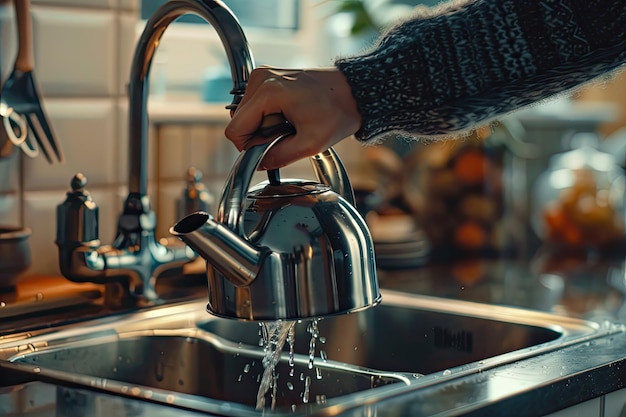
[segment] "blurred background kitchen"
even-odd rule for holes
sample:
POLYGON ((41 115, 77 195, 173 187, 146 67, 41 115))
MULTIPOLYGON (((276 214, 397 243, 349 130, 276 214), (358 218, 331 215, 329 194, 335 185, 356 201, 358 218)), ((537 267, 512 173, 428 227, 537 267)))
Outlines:
MULTIPOLYGON (((479 129, 467 139, 428 145, 391 138, 383 145, 367 148, 352 140, 343 141, 336 148, 346 165, 376 244, 378 266, 391 271, 462 260, 509 259, 535 263, 546 248, 586 258, 624 259, 624 166, 626 162, 626 74, 600 81, 575 93, 512 115, 491 126, 479 129)), ((30 227, 31 262, 22 275, 60 275, 55 245, 56 206, 62 202, 75 172, 87 175, 87 188, 100 208, 100 241, 110 244, 115 236, 117 219, 126 195, 128 134, 126 86, 133 49, 144 20, 162 2, 154 0, 32 0, 34 56, 37 76, 46 111, 65 153, 65 164, 48 164, 43 157, 30 158, 7 142, 0 160, 0 224, 5 227, 30 227)), ((158 235, 163 237, 182 214, 181 200, 188 186, 188 169, 193 166, 203 174, 197 177, 210 193, 204 201, 210 209, 238 152, 222 135, 228 119, 226 105, 230 83, 225 56, 216 34, 207 25, 187 16, 168 30, 157 50, 151 74, 150 195, 158 216, 158 235)), ((263 0, 225 0, 241 21, 258 65, 294 67, 330 65, 337 55, 356 53, 371 44, 381 29, 424 1, 410 0, 263 0)), ((0 66, 3 81, 10 74, 17 49, 14 13, 11 2, 0 2, 0 66)), ((290 176, 307 177, 312 174, 306 161, 285 169, 290 176)), ((468 286, 474 275, 483 276, 469 265, 461 274, 468 286)))

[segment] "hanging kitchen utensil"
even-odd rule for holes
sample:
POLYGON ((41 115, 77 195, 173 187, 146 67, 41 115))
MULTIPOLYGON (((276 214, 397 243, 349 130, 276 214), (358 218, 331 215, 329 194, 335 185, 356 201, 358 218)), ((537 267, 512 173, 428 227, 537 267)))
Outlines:
POLYGON ((30 0, 14 0, 15 11, 18 31, 18 52, 13 70, 0 92, 0 112, 8 137, 30 156, 36 156, 34 143, 28 136, 32 135, 49 163, 54 163, 53 155, 59 162, 63 162, 64 158, 61 147, 56 138, 44 112, 34 75, 34 65, 30 9, 30 0))
POLYGON ((5 129, 0 128, 0 160, 10 157, 13 153, 14 146, 21 148, 26 155, 33 158, 37 156, 39 152, 38 148, 36 146, 32 145, 27 135, 27 123, 24 117, 12 111, 12 109, 8 113, 7 117, 2 117, 5 129))
POLYGON ((13 145, 19 148, 29 157, 34 158, 39 155, 39 149, 32 141, 28 134, 28 130, 26 118, 22 115, 18 114, 10 108, 3 118, 5 129, 0 129, 0 143, 4 143, 5 139, 7 142, 0 151, 0 157, 4 155, 4 150, 8 151, 12 151, 13 145))

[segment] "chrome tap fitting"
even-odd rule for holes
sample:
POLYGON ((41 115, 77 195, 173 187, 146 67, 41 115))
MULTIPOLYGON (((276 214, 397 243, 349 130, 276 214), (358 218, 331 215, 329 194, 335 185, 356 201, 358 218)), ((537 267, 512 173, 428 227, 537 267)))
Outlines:
POLYGON ((131 68, 129 84, 129 136, 128 185, 129 193, 118 221, 117 237, 111 246, 101 246, 98 238, 97 207, 85 189, 86 180, 82 174, 77 174, 72 181, 72 189, 68 194, 66 201, 57 208, 57 245, 59 249, 60 269, 64 276, 73 281, 106 283, 114 279, 127 280, 131 294, 149 300, 158 300, 155 288, 156 277, 165 270, 180 266, 195 257, 193 251, 175 239, 179 246, 164 245, 155 238, 156 213, 152 210, 147 192, 148 174, 148 116, 147 111, 148 77, 153 57, 162 35, 173 21, 186 14, 194 14, 204 19, 216 30, 225 49, 230 64, 233 83, 233 102, 226 108, 235 109, 243 96, 251 70, 254 66, 251 52, 244 34, 236 18, 224 4, 217 0, 171 0, 162 5, 147 21, 143 32, 136 46, 131 68))
POLYGON ((152 301, 159 299, 155 287, 157 276, 165 270, 181 267, 196 256, 192 250, 170 238, 166 241, 160 242, 155 239, 156 215, 149 207, 147 196, 141 201, 135 202, 136 212, 132 213, 129 208, 132 196, 127 199, 125 212, 119 217, 117 237, 112 245, 101 245, 98 230, 98 207, 85 188, 87 182, 84 174, 78 173, 73 178, 65 201, 57 207, 57 236, 56 243, 59 249, 60 270, 65 277, 76 282, 93 282, 105 284, 117 282, 125 286, 129 295, 152 301))

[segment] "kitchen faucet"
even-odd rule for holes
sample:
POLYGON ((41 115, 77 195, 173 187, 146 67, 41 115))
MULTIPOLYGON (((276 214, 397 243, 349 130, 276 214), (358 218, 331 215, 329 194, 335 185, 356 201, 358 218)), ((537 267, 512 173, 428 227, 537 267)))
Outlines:
POLYGON ((173 21, 186 14, 194 14, 204 19, 216 30, 226 51, 233 79, 233 101, 227 108, 234 110, 242 98, 253 66, 253 58, 244 34, 237 20, 227 7, 217 0, 171 0, 162 5, 147 21, 143 32, 136 46, 131 68, 129 86, 129 127, 128 194, 118 221, 117 235, 112 245, 101 245, 98 235, 98 208, 85 188, 87 178, 82 174, 75 174, 65 201, 57 207, 57 236, 56 243, 59 249, 59 261, 62 274, 70 280, 80 282, 86 281, 100 283, 121 282, 131 295, 143 300, 154 301, 159 299, 155 287, 157 276, 167 270, 180 267, 185 263, 195 258, 194 252, 174 237, 170 242, 157 241, 155 234, 157 219, 147 194, 148 172, 148 124, 147 105, 149 73, 153 57, 162 35, 173 21))

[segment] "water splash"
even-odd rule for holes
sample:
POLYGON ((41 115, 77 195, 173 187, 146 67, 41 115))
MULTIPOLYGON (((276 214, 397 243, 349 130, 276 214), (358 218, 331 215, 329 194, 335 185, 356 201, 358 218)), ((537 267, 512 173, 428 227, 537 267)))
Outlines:
POLYGON ((313 370, 314 363, 316 344, 317 339, 318 341, 319 335, 319 330, 318 325, 319 319, 314 319, 307 325, 307 331, 311 336, 309 346, 309 359, 308 368, 313 370))
POLYGON ((289 335, 294 333, 292 329, 295 325, 295 321, 285 321, 279 320, 272 322, 264 322, 260 323, 264 343, 263 344, 264 356, 262 361, 264 370, 260 383, 257 395, 256 410, 262 410, 265 406, 265 397, 270 387, 273 387, 273 395, 272 408, 274 407, 276 386, 278 376, 275 372, 275 368, 280 359, 282 349, 289 335))
POLYGON ((303 395, 303 403, 305 403, 305 404, 309 402, 310 390, 311 382, 311 378, 310 376, 306 376, 305 381, 305 383, 303 395))

